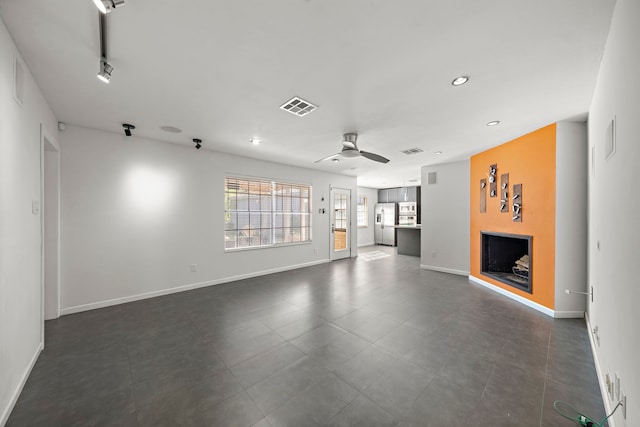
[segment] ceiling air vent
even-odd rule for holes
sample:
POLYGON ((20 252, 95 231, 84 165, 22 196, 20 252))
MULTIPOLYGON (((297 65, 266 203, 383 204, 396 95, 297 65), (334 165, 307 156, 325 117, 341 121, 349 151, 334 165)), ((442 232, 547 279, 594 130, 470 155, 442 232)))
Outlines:
POLYGON ((306 115, 318 108, 317 106, 313 104, 298 97, 294 97, 281 106, 280 108, 293 114, 301 117, 306 115))
POLYGON ((423 150, 419 148, 415 147, 417 148, 412 148, 404 150, 402 150, 402 153, 409 155, 415 154, 423 152, 423 150))

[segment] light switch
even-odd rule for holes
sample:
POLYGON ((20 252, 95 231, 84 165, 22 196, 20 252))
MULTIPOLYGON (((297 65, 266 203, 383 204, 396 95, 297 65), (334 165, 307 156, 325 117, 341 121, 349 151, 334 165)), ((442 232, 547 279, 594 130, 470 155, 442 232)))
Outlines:
POLYGON ((32 213, 35 215, 39 214, 40 210, 40 207, 39 200, 32 200, 32 213))

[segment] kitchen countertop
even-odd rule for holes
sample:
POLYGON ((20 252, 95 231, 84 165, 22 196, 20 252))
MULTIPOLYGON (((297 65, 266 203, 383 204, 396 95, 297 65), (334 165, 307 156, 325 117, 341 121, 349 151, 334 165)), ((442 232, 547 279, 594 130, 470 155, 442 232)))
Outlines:
POLYGON ((421 225, 419 224, 417 225, 398 225, 394 226, 397 228, 410 229, 421 229, 421 225))

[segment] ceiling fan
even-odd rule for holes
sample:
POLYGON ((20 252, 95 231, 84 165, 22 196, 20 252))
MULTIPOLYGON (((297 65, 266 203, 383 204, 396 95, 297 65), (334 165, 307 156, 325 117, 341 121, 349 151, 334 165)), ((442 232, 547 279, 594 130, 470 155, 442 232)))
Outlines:
POLYGON ((347 133, 343 135, 341 152, 326 157, 313 162, 316 163, 332 159, 338 159, 339 157, 348 158, 353 158, 361 156, 381 163, 388 163, 389 159, 377 154, 359 150, 356 143, 358 137, 357 133, 347 133))

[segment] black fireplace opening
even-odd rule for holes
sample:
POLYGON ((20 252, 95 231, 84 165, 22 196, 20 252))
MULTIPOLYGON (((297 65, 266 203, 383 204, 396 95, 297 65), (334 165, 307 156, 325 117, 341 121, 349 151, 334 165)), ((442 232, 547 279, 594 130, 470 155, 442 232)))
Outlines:
POLYGON ((532 236, 481 231, 481 273, 484 275, 526 292, 532 293, 531 267, 532 245, 532 236))

